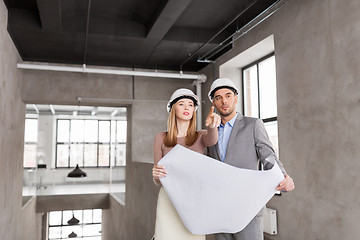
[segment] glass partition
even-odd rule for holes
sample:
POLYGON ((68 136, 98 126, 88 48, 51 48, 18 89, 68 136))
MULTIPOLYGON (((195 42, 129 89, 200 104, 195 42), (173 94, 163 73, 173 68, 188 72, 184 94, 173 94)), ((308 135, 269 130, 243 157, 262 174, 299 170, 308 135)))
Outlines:
POLYGON ((26 108, 25 141, 24 152, 24 196, 43 195, 94 193, 112 192, 117 193, 124 193, 125 187, 126 146, 127 122, 127 112, 125 107, 75 106, 48 105, 28 104, 26 108))
POLYGON ((24 144, 24 160, 23 164, 24 168, 23 179, 23 206, 34 196, 36 195, 36 166, 37 152, 38 122, 37 115, 32 116, 28 115, 25 121, 24 144))

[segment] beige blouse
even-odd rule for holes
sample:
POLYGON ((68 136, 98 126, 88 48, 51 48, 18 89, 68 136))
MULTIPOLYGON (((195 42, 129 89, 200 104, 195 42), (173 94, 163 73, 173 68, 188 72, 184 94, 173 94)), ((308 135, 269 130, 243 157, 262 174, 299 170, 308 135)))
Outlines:
MULTIPOLYGON (((217 128, 210 128, 207 130, 203 130, 199 131, 199 135, 198 138, 192 146, 188 147, 186 148, 188 148, 199 153, 204 154, 205 150, 205 148, 216 144, 218 140, 218 133, 217 128)), ((167 154, 172 148, 173 147, 166 147, 163 142, 163 138, 165 134, 165 132, 160 132, 162 133, 157 134, 154 139, 154 164, 157 164, 159 160, 167 154)), ((181 138, 177 138, 177 144, 179 144, 185 147, 185 137, 179 137, 181 138)))

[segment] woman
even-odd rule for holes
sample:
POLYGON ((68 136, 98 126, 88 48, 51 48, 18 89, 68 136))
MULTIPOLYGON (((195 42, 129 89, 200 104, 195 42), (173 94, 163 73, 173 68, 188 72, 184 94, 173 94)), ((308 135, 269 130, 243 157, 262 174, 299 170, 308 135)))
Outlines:
MULTIPOLYGON (((220 125, 220 116, 214 113, 214 107, 212 107, 206 120, 207 130, 196 131, 196 108, 200 104, 199 99, 191 90, 182 88, 175 91, 172 95, 168 103, 167 108, 169 113, 168 122, 168 131, 157 134, 154 140, 154 158, 153 179, 156 185, 161 185, 160 178, 166 177, 166 169, 156 163, 164 156, 177 144, 179 144, 194 151, 204 154, 205 148, 216 144, 218 137, 217 127, 220 125)), ((163 188, 160 188, 157 206, 155 229, 155 240, 205 240, 205 235, 195 235, 189 232, 184 226, 174 207, 163 188)))

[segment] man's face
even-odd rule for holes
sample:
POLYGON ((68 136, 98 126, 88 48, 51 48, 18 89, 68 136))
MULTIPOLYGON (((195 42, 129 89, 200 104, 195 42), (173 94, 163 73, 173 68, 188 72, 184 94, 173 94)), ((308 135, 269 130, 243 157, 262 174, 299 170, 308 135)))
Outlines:
POLYGON ((232 90, 225 88, 224 88, 217 90, 214 95, 213 104, 220 114, 221 116, 226 117, 230 115, 235 111, 235 107, 237 103, 237 97, 232 90))

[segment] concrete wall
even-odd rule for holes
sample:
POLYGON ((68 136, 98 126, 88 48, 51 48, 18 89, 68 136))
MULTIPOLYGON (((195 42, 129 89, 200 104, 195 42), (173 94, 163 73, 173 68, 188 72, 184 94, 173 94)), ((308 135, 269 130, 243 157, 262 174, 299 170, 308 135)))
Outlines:
POLYGON ((158 189, 152 181, 151 178, 151 174, 152 164, 146 163, 138 163, 132 162, 127 165, 126 192, 126 205, 121 205, 112 198, 110 200, 110 208, 103 210, 103 227, 102 236, 104 240, 121 239, 139 239, 150 240, 154 233, 155 222, 156 204, 158 189))
POLYGON ((105 209, 109 208, 109 194, 105 193, 100 194, 84 194, 62 195, 57 195, 37 196, 36 203, 36 211, 41 213, 53 211, 72 210, 95 209, 105 209))
MULTIPOLYGON (((42 234, 42 216, 39 212, 35 214, 35 210, 37 202, 35 197, 33 197, 22 210, 21 217, 21 228, 19 227, 15 230, 18 231, 17 235, 21 233, 21 237, 15 238, 3 238, 4 240, 7 239, 22 239, 41 240, 42 234)), ((11 229, 9 225, 7 230, 11 229)))
POLYGON ((0 232, 1 239, 7 240, 14 239, 25 239, 24 236, 28 239, 39 239, 41 228, 37 224, 41 216, 35 213, 35 205, 33 201, 22 210, 22 183, 23 173, 22 171, 23 157, 24 125, 25 113, 25 106, 21 101, 21 73, 15 68, 19 57, 18 53, 10 38, 6 28, 7 24, 7 10, 2 0, 0 3, 0 98, 0 194, 0 232))
MULTIPOLYGON (((354 239, 360 235, 360 203, 359 199, 360 182, 357 177, 360 163, 357 159, 360 155, 360 140, 358 136, 360 129, 360 83, 358 79, 360 62, 358 55, 360 51, 360 2, 356 0, 343 1, 337 0, 314 1, 310 0, 290 0, 275 14, 242 38, 236 41, 233 49, 217 60, 214 65, 210 65, 203 70, 204 74, 215 72, 215 78, 219 66, 268 36, 274 33, 277 80, 280 158, 295 182, 296 188, 294 192, 274 197, 267 206, 278 210, 278 236, 266 236, 272 239, 292 240, 315 239, 321 240, 354 239)), ((204 86, 203 94, 207 93, 208 87, 204 86)), ((205 84, 210 85, 212 79, 205 84)))
POLYGON ((154 232, 155 213, 158 189, 152 181, 151 171, 153 160, 153 139, 158 132, 166 130, 167 115, 166 104, 172 93, 177 89, 181 87, 189 88, 195 91, 192 80, 168 79, 137 77, 74 73, 50 72, 31 70, 23 70, 23 85, 22 98, 25 103, 58 104, 78 104, 77 97, 82 97, 81 105, 120 106, 128 107, 127 113, 128 125, 128 138, 127 153, 125 206, 111 198, 109 209, 103 210, 103 227, 102 232, 104 240, 123 239, 150 239, 154 232))

